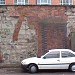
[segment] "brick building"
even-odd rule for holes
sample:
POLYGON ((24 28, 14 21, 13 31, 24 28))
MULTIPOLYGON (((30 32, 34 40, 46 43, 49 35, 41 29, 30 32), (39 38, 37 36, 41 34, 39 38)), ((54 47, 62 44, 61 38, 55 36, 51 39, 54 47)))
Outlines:
POLYGON ((75 5, 75 0, 0 0, 0 5, 75 5))

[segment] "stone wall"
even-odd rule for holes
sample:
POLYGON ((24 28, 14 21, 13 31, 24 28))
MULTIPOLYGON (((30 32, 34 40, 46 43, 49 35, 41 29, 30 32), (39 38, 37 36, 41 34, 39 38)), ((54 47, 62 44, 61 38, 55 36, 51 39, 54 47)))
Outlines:
POLYGON ((16 14, 17 15, 14 15, 15 13, 12 15, 11 14, 12 11, 10 10, 14 10, 13 6, 12 6, 13 9, 8 9, 12 7, 11 6, 6 7, 4 6, 0 8, 1 12, 0 10, 0 55, 1 65, 8 64, 10 64, 21 63, 19 62, 25 58, 32 57, 32 56, 36 56, 37 50, 37 44, 35 36, 35 31, 34 26, 30 26, 28 25, 28 21, 27 17, 24 16, 22 20, 22 16, 20 19, 20 16, 16 14), (17 26, 21 25, 20 28, 17 26), (15 39, 16 38, 18 39, 15 39))
POLYGON ((32 57, 37 55, 40 56, 46 52, 50 49, 57 48, 67 48, 67 39, 69 35, 71 32, 70 28, 72 27, 69 28, 70 25, 74 27, 73 21, 72 21, 68 19, 72 16, 68 16, 73 12, 71 11, 72 9, 74 13, 74 7, 62 6, 1 6, 0 9, 0 59, 1 65, 6 64, 13 64, 20 63, 21 60, 25 58, 32 57))
POLYGON ((73 7, 67 7, 67 10, 65 14, 67 15, 67 35, 68 39, 69 43, 68 41, 69 47, 70 48, 75 51, 75 6, 71 6, 73 7))

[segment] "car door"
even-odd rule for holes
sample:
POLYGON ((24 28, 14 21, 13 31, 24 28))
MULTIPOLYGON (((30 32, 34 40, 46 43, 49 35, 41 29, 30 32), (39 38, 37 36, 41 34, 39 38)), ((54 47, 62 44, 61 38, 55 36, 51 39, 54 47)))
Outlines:
POLYGON ((60 69, 60 64, 59 66, 60 62, 60 51, 51 51, 49 52, 41 58, 41 59, 38 64, 40 70, 41 69, 60 69))
POLYGON ((60 61, 61 65, 61 69, 68 69, 69 65, 75 61, 75 54, 71 53, 73 52, 67 51, 61 51, 61 60, 60 61))

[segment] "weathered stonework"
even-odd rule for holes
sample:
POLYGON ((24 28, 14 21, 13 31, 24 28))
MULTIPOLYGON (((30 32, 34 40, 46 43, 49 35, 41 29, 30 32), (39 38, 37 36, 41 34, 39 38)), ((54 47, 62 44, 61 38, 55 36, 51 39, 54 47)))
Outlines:
POLYGON ((73 50, 75 51, 75 7, 73 6, 74 7, 69 8, 71 7, 68 7, 66 13, 65 13, 67 16, 67 35, 69 43, 69 47, 73 50))
MULTIPOLYGON (((12 64, 21 63, 19 62, 25 58, 32 57, 32 56, 36 56, 37 48, 37 44, 35 36, 35 31, 34 27, 33 29, 29 27, 27 17, 24 17, 24 20, 22 22, 22 26, 21 24, 20 30, 18 34, 18 40, 14 41, 13 40, 13 35, 15 32, 14 33, 16 25, 17 24, 19 20, 19 16, 13 16, 9 15, 12 13, 9 14, 8 10, 12 11, 8 8, 10 7, 7 8, 5 12, 1 12, 0 15, 0 53, 1 59, 0 57, 1 63, 2 64, 12 64)), ((2 10, 4 10, 3 8, 2 10)))

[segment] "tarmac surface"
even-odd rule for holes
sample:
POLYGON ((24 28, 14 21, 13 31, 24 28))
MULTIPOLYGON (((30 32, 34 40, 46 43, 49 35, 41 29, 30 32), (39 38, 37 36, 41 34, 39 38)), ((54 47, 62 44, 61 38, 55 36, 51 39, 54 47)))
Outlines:
POLYGON ((0 74, 4 74, 17 73, 22 73, 22 69, 20 68, 0 68, 0 74))
POLYGON ((37 73, 32 74, 27 72, 25 72, 20 68, 0 68, 0 75, 75 75, 75 72, 70 72, 65 70, 61 70, 53 71, 49 70, 45 71, 47 70, 41 71, 40 71, 37 73))

